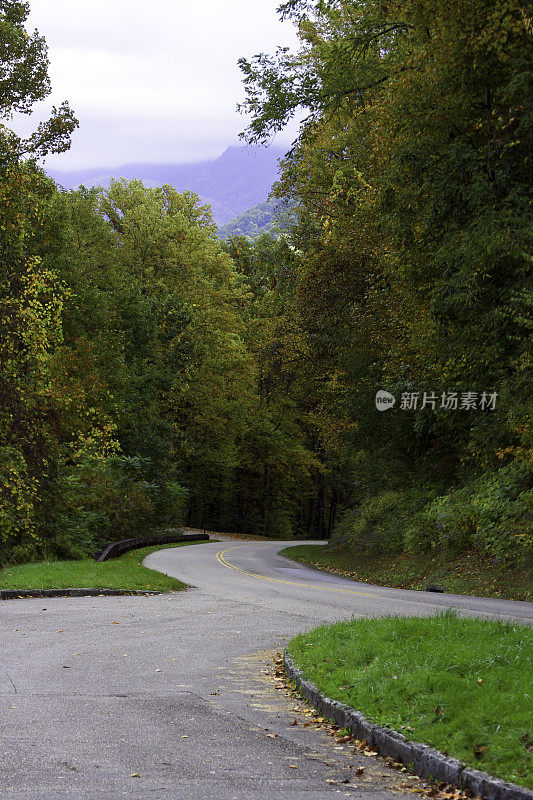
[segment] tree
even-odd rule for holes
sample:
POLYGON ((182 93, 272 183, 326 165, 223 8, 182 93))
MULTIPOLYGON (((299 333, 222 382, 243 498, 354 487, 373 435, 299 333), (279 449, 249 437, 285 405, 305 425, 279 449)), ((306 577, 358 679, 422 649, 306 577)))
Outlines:
MULTIPOLYGON (((53 264, 43 262, 38 245, 43 229, 50 197, 55 190, 33 164, 20 161, 24 154, 34 158, 68 148, 69 135, 77 124, 68 106, 64 105, 28 139, 23 141, 2 125, 0 131, 0 469, 2 477, 0 495, 0 559, 30 557, 41 543, 40 529, 48 513, 53 491, 57 439, 55 433, 57 416, 52 399, 52 353, 62 340, 62 314, 68 292, 53 264)), ((27 3, 7 1, 0 3, 0 118, 9 119, 15 112, 30 113, 33 103, 47 95, 50 89, 47 71, 46 45, 36 32, 29 36, 23 27, 29 11, 27 3)))
MULTIPOLYGON (((35 30, 31 35, 26 31, 24 24, 29 14, 29 4, 15 0, 0 0, 0 119, 9 120, 15 113, 30 114, 35 103, 47 97, 51 91, 48 69, 47 45, 43 37, 35 30)), ((70 136, 79 124, 67 102, 63 102, 59 108, 53 107, 52 114, 49 120, 39 124, 35 132, 26 139, 21 139, 0 123, 0 163, 15 163, 24 155, 39 159, 50 153, 61 153, 70 147, 70 136)))
MULTIPOLYGON (((530 22, 520 2, 464 1, 456 3, 352 1, 308 2, 293 0, 280 9, 298 25, 301 47, 295 54, 283 48, 273 57, 263 54, 242 63, 246 96, 242 108, 253 116, 245 136, 250 141, 263 141, 282 127, 298 108, 308 111, 287 161, 277 194, 296 206, 299 218, 292 239, 304 256, 300 284, 299 314, 314 363, 337 373, 341 387, 329 401, 345 396, 343 418, 353 426, 344 439, 351 453, 366 453, 349 483, 358 487, 351 500, 354 505, 384 489, 429 485, 434 494, 466 482, 514 457, 522 458, 529 449, 524 371, 527 360, 529 237, 526 212, 529 127, 527 108, 530 79, 530 22), (381 415, 374 410, 373 394, 384 385, 399 396, 402 391, 497 391, 502 403, 495 414, 468 414, 440 409, 381 415), (379 461, 381 469, 361 467, 379 461)), ((416 546, 429 545, 439 533, 428 523, 416 546)), ((507 538, 508 550, 519 544, 512 535, 507 538)))

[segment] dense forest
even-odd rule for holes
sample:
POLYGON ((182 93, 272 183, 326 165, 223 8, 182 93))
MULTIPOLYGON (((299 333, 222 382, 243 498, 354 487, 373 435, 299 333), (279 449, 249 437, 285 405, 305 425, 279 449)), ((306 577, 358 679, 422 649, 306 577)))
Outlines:
MULTIPOLYGON (((385 0, 289 1, 279 11, 297 26, 301 47, 242 61, 249 143, 267 142, 298 112, 304 119, 275 189, 276 201, 290 212, 290 226, 279 239, 265 234, 255 241, 236 235, 221 243, 210 212, 193 193, 117 180, 108 187, 61 191, 38 164, 46 154, 66 150, 77 121, 65 103, 25 141, 0 125, 0 563, 89 555, 104 541, 181 523, 279 537, 331 537, 343 547, 373 553, 474 550, 507 563, 522 564, 531 545, 530 336, 532 299, 528 184, 531 164, 531 21, 519 0, 385 0), (376 392, 388 392, 396 402, 386 410, 376 408, 376 392)), ((27 3, 0 0, 0 116, 7 123, 15 112, 26 113, 50 91, 44 38, 24 31, 27 3)))
POLYGON ((257 239, 264 234, 268 234, 274 238, 279 238, 283 229, 286 227, 277 217, 276 213, 277 205, 275 200, 269 199, 248 210, 219 228, 218 234, 221 239, 225 240, 231 237, 242 237, 253 240, 257 239))

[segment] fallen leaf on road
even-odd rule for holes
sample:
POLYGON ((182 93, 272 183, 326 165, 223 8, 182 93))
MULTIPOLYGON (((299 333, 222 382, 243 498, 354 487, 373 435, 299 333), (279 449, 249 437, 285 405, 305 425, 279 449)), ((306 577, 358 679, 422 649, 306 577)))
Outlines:
POLYGON ((133 773, 132 772, 131 777, 137 778, 140 778, 140 774, 138 773, 133 773))
POLYGON ((292 726, 297 726, 297 724, 298 724, 296 719, 295 719, 289 724, 292 726))
POLYGON ((326 779, 326 783, 330 785, 335 785, 336 783, 337 782, 333 779, 326 779))
POLYGON ((277 738, 278 735, 275 733, 268 733, 267 736, 269 738, 277 738))
POLYGON ((296 765, 290 764, 292 765, 289 765, 291 769, 298 769, 298 766, 296 765))
POLYGON ((365 770, 365 767, 358 767, 355 771, 355 775, 361 776, 360 775, 364 774, 365 770))

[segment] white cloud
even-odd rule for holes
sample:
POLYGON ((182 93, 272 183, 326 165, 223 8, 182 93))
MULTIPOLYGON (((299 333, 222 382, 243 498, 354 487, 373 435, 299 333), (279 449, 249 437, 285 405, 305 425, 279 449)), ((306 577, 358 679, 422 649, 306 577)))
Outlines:
MULTIPOLYGON (((244 95, 237 60, 240 56, 248 57, 260 51, 273 51, 278 44, 296 46, 296 35, 290 23, 280 23, 275 12, 279 0, 198 0, 186 3, 181 0, 152 0, 151 5, 132 0, 32 0, 29 27, 36 27, 48 42, 53 93, 49 102, 39 104, 35 116, 44 119, 51 105, 67 98, 80 120, 80 129, 75 135, 70 153, 51 157, 47 164, 62 169, 114 165, 130 161, 187 161, 215 156, 236 139, 246 122, 234 109, 244 95)), ((294 127, 280 140, 289 142, 294 136, 294 127)), ((22 129, 28 129, 29 121, 22 121, 22 129)))

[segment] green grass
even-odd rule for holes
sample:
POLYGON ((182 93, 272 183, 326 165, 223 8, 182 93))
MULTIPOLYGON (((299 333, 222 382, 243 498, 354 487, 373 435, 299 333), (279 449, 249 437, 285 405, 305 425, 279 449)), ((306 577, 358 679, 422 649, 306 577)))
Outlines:
POLYGON ((533 648, 533 629, 523 625, 478 619, 460 619, 451 611, 428 618, 400 618, 364 619, 324 626, 292 640, 288 648, 298 666, 327 696, 341 701, 362 712, 371 721, 402 732, 411 740, 426 743, 474 767, 500 778, 533 788, 533 734, 531 713, 533 688, 532 652, 533 648))
POLYGON ((130 551, 118 558, 99 563, 91 559, 64 561, 51 561, 25 564, 0 569, 0 589, 29 590, 75 588, 97 588, 159 591, 164 592, 180 590, 188 588, 187 584, 157 571, 142 566, 142 561, 148 554, 158 550, 204 543, 202 542, 181 543, 146 547, 130 551))
POLYGON ((532 581, 527 569, 512 569, 502 564, 495 564, 493 560, 474 552, 466 552, 454 558, 445 553, 433 554, 386 554, 374 556, 336 549, 321 545, 301 545, 282 549, 281 554, 293 559, 355 580, 380 585, 408 589, 422 589, 428 584, 435 584, 444 588, 448 593, 529 601, 532 597, 532 581))

